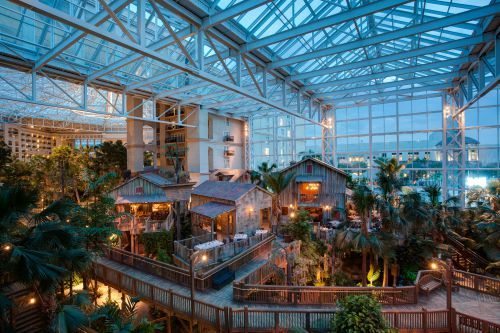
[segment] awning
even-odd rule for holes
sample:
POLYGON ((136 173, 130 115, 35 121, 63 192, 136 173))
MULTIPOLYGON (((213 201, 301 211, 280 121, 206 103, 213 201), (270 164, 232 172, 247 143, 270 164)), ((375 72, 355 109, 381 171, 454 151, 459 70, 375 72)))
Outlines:
POLYGON ((300 175, 295 178, 296 183, 297 182, 322 182, 322 180, 323 180, 321 176, 302 175, 300 175))
POLYGON ((216 202, 209 202, 202 205, 191 208, 190 212, 194 213, 208 217, 212 219, 222 214, 230 211, 235 210, 235 206, 231 205, 224 204, 216 202))
POLYGON ((115 204, 125 204, 148 203, 164 203, 169 202, 169 201, 165 194, 159 194, 155 195, 128 195, 118 196, 116 200, 115 199, 115 204))

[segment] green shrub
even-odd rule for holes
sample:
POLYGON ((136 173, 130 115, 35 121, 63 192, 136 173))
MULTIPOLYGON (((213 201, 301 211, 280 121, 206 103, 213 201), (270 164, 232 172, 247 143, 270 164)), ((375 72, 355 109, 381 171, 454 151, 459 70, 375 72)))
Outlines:
POLYGON ((365 295, 352 295, 338 302, 338 310, 333 317, 331 321, 331 332, 338 333, 380 333, 391 332, 382 316, 380 304, 372 297, 365 295))
POLYGON ((339 270, 336 270, 331 277, 331 284, 334 286, 353 286, 354 282, 348 274, 343 271, 339 270))
POLYGON ((157 260, 164 263, 171 264, 173 263, 172 257, 163 249, 158 249, 157 254, 157 260))
POLYGON ((157 256, 159 250, 164 250, 170 256, 173 252, 173 235, 172 231, 161 231, 159 232, 142 233, 140 236, 140 240, 144 247, 145 254, 148 256, 150 255, 157 256))

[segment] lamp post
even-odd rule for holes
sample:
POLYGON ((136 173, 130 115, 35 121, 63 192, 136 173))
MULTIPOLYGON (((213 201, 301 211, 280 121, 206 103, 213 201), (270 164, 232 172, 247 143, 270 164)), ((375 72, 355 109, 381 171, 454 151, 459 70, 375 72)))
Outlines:
POLYGON ((189 259, 190 273, 190 278, 191 282, 190 287, 190 292, 191 314, 191 318, 189 328, 190 326, 190 333, 194 332, 193 331, 193 325, 195 309, 195 302, 194 304, 195 296, 195 272, 194 267, 201 259, 202 263, 207 261, 207 255, 205 254, 199 255, 202 254, 198 251, 196 251, 191 254, 189 259))
POLYGON ((444 275, 446 286, 446 307, 448 311, 448 326, 452 333, 455 332, 455 327, 453 318, 452 313, 452 295, 453 273, 453 265, 451 259, 446 259, 446 263, 439 260, 435 260, 431 263, 431 267, 434 271, 439 269, 444 270, 444 275))

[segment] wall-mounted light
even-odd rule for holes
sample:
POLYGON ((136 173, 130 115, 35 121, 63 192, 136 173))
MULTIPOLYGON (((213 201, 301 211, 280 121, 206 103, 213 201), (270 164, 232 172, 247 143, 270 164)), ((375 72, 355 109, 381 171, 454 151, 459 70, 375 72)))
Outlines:
POLYGON ((31 306, 32 305, 36 303, 36 298, 35 297, 31 297, 28 302, 31 306))

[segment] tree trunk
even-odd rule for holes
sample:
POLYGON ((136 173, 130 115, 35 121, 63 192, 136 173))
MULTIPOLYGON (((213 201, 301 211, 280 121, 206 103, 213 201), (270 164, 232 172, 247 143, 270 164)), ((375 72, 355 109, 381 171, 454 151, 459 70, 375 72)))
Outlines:
POLYGON ((73 272, 71 272, 69 278, 69 296, 72 297, 73 295, 73 272))
MULTIPOLYGON (((362 284, 364 288, 367 284, 367 249, 363 247, 362 252, 362 284)), ((368 238, 368 231, 367 224, 368 222, 366 216, 363 216, 362 221, 362 232, 364 236, 364 237, 368 238)))
POLYGON ((181 203, 178 201, 176 202, 175 203, 176 222, 176 234, 177 240, 181 240, 182 235, 181 234, 181 224, 180 207, 181 203))
POLYGON ((362 249, 362 286, 365 287, 366 287, 367 283, 367 253, 366 249, 362 249))
POLYGON ((389 272, 389 258, 385 256, 384 255, 383 262, 383 287, 387 287, 388 286, 389 272))

